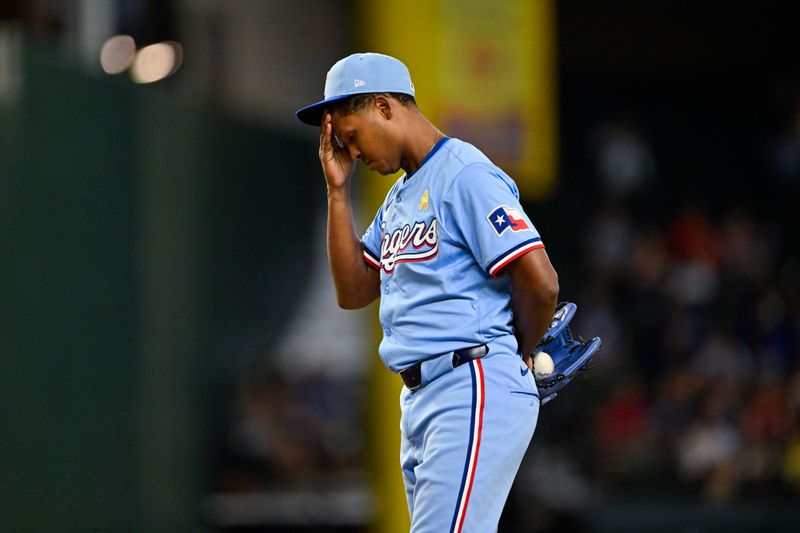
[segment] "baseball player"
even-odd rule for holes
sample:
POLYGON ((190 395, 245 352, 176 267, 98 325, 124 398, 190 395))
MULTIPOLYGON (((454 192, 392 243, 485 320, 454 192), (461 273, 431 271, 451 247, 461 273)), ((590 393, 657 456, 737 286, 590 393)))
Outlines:
POLYGON ((358 53, 340 60, 328 72, 323 100, 296 112, 303 123, 321 127, 319 154, 328 189, 328 254, 339 305, 347 309, 361 308, 380 297, 380 319, 384 334, 379 350, 383 363, 406 384, 401 393, 401 465, 413 533, 480 532, 495 531, 511 486, 536 425, 540 402, 528 356, 547 330, 557 302, 558 282, 539 235, 520 205, 516 183, 473 145, 445 135, 416 108, 414 87, 407 69, 398 59, 375 53, 358 53), (350 187, 356 160, 382 175, 404 170, 360 239, 354 227, 350 187))

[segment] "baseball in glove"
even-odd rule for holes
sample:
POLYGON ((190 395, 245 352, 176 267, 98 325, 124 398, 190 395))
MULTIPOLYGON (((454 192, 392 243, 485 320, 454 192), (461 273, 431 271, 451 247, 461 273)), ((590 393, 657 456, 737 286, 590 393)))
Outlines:
POLYGON ((572 334, 569 324, 575 314, 577 307, 573 302, 562 302, 557 306, 551 323, 542 340, 534 350, 534 356, 542 351, 550 355, 553 362, 553 371, 545 377, 536 376, 535 379, 541 400, 541 406, 554 399, 563 388, 572 381, 577 374, 588 369, 588 363, 601 347, 601 339, 597 336, 588 341, 572 334))

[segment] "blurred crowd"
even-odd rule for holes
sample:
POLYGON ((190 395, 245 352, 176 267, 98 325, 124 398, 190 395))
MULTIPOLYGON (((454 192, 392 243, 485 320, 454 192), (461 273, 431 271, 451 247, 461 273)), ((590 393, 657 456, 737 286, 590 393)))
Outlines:
POLYGON ((216 490, 225 493, 253 493, 275 489, 298 490, 329 490, 348 485, 358 486, 364 483, 364 429, 361 414, 364 408, 364 385, 355 377, 335 377, 320 373, 290 376, 273 366, 263 369, 240 388, 222 451, 216 490))
POLYGON ((800 114, 796 129, 768 146, 759 175, 753 177, 752 196, 720 186, 713 201, 701 195, 665 208, 652 183, 659 178, 650 148, 638 130, 621 124, 601 129, 593 146, 599 201, 587 224, 582 273, 580 331, 600 334, 604 341, 602 363, 591 378, 596 387, 590 417, 592 455, 583 462, 596 481, 609 486, 670 486, 699 491, 708 501, 723 502, 749 491, 800 493, 800 260, 793 209, 800 189, 800 114))

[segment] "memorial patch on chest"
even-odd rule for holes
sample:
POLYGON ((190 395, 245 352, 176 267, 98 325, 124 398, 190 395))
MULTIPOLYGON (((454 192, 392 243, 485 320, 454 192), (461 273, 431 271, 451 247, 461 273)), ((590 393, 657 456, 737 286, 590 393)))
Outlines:
POLYGON ((423 194, 420 200, 419 207, 418 205, 418 210, 425 210, 429 209, 429 193, 428 189, 426 189, 423 194))
POLYGON ((415 222, 413 226, 408 224, 389 233, 386 230, 386 224, 382 224, 381 268, 388 274, 393 273, 397 264, 401 263, 420 262, 429 260, 437 255, 439 246, 437 220, 432 218, 429 223, 422 221, 415 222))

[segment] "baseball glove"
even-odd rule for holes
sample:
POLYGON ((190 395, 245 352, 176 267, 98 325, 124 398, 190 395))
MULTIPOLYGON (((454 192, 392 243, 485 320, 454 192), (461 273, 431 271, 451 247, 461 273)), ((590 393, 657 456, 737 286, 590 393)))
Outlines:
POLYGON ((588 369, 588 363, 601 347, 601 339, 597 336, 586 342, 578 336, 573 335, 569 324, 575 314, 577 307, 573 302, 563 302, 557 305, 551 324, 542 340, 534 350, 534 355, 540 352, 546 352, 552 358, 554 365, 554 371, 545 377, 534 375, 541 400, 541 406, 554 399, 563 388, 572 381, 577 374, 588 369))

